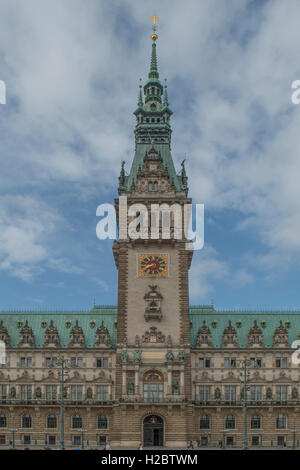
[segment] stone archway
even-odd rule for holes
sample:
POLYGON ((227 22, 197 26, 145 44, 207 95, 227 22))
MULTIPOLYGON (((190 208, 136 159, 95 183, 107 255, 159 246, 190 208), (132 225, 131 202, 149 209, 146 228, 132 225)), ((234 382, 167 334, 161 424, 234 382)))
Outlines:
POLYGON ((143 419, 143 439, 145 447, 158 447, 163 446, 164 442, 164 423, 163 419, 159 416, 155 415, 150 415, 143 419))

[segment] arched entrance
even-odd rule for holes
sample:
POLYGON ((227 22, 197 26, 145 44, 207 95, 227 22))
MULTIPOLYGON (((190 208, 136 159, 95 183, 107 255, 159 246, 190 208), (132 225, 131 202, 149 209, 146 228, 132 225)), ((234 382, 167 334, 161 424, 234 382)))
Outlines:
POLYGON ((163 446, 164 424, 163 420, 161 417, 154 415, 150 415, 145 418, 143 422, 143 438, 145 447, 154 447, 163 446))

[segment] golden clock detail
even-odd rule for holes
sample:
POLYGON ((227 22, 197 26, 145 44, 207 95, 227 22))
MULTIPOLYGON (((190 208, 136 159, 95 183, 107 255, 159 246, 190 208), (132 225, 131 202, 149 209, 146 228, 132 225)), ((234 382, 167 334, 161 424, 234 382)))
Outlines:
POLYGON ((140 254, 138 257, 138 276, 143 277, 147 276, 150 277, 166 277, 168 274, 168 254, 140 254))

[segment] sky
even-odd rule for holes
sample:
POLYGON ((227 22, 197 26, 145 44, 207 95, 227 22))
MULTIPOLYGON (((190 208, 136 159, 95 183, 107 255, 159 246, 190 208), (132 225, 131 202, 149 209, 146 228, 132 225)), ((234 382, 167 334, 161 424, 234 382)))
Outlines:
POLYGON ((159 15, 157 50, 160 79, 167 78, 169 99, 172 112, 172 153, 176 168, 180 170, 180 161, 185 158, 191 196, 194 202, 205 204, 205 248, 194 253, 190 276, 190 304, 211 304, 220 309, 300 309, 300 243, 300 106, 291 102, 291 83, 300 78, 299 39, 300 2, 296 0, 247 0, 172 0, 88 0, 0 0, 0 79, 6 83, 6 104, 0 107, 0 309, 67 310, 91 309, 94 304, 117 305, 117 273, 111 249, 112 240, 100 241, 96 236, 96 209, 99 204, 112 202, 116 196, 121 160, 125 159, 128 172, 134 155, 134 111, 137 103, 139 79, 146 81, 150 63, 151 45, 151 14, 159 15))

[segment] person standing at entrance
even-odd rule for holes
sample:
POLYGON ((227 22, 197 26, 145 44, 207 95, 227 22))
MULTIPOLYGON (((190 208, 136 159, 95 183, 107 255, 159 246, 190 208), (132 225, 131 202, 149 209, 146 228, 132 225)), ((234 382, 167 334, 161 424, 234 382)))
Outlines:
POLYGON ((138 448, 138 450, 143 450, 143 447, 141 442, 138 448))

